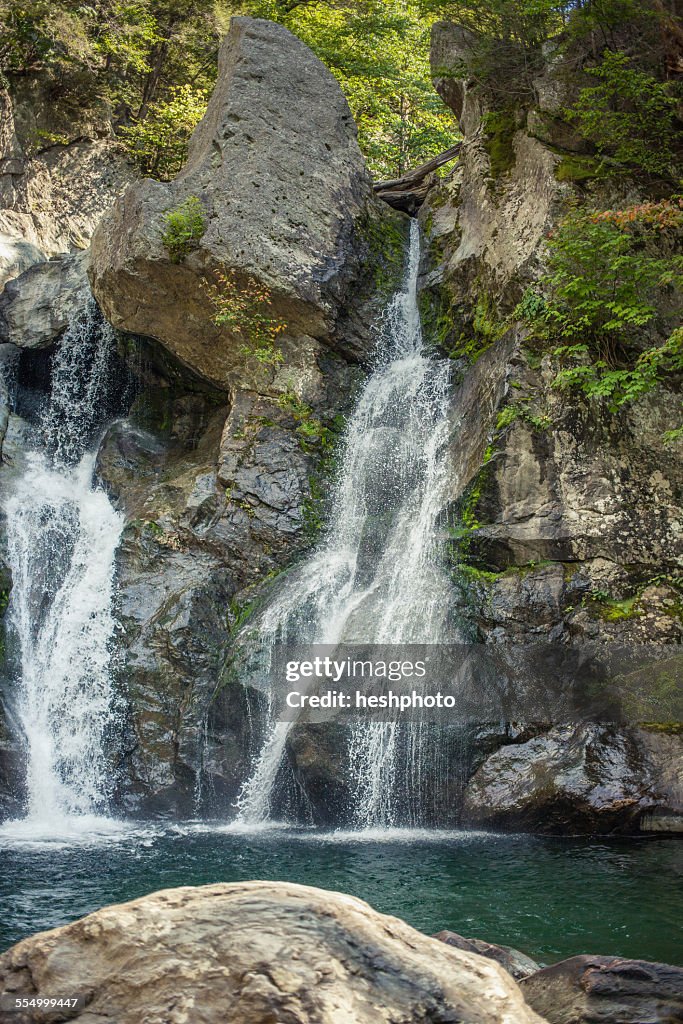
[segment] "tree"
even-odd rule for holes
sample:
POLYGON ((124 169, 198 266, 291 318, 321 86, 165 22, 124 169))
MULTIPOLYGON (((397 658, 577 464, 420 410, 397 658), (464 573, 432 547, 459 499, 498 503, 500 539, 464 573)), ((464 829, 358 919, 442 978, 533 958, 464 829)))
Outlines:
POLYGON ((46 82, 55 81, 60 96, 73 95, 85 104, 96 99, 110 104, 115 126, 145 173, 166 178, 178 169, 187 139, 215 80, 219 39, 228 26, 229 13, 245 13, 278 21, 295 33, 327 64, 345 92, 359 127, 359 142, 376 177, 393 177, 453 144, 457 130, 452 116, 433 91, 429 71, 429 34, 431 18, 422 16, 414 0, 238 0, 228 8, 211 0, 0 0, 7 30, 0 44, 0 68, 10 75, 40 74, 46 82), (179 139, 173 139, 173 121, 179 126, 179 139))
POLYGON ((641 71, 625 53, 605 50, 602 60, 597 66, 585 69, 598 81, 596 86, 581 89, 577 100, 566 112, 566 116, 576 125, 583 136, 595 144, 598 154, 611 156, 618 162, 651 174, 665 176, 674 174, 676 130, 675 123, 677 103, 667 84, 641 71))

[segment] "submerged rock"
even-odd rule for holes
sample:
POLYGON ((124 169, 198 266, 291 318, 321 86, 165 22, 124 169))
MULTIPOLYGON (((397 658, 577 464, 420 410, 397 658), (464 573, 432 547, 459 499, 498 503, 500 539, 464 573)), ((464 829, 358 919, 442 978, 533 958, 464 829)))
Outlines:
POLYGON ((582 955, 570 958, 540 971, 520 983, 526 1001, 551 1024, 667 1024, 683 1021, 683 968, 658 963, 601 956, 582 955))
MULTIPOLYGON (((173 1024, 238 1024, 270 1024, 275 1021, 309 1024, 369 1024, 467 1021, 478 1024, 542 1024, 507 973, 493 961, 455 949, 422 935, 398 919, 378 914, 362 901, 346 895, 288 883, 248 882, 161 891, 126 904, 104 908, 70 925, 26 939, 0 957, 0 990, 4 996, 46 997, 82 993, 83 1005, 68 1019, 90 1021, 106 1017, 120 1024, 139 1024, 141 1018, 173 1024)), ((27 1011, 11 1015, 17 1024, 45 1019, 27 1011)))
POLYGON ((516 980, 527 978, 540 970, 540 965, 529 957, 514 948, 490 943, 474 938, 466 938, 449 930, 445 930, 438 933, 433 937, 452 947, 476 954, 493 960, 500 964, 516 980))
POLYGON ((365 247, 359 233, 369 214, 385 215, 373 195, 348 105, 334 77, 304 44, 280 24, 238 16, 221 47, 218 80, 206 114, 192 136, 187 163, 170 185, 148 180, 133 185, 102 220, 93 240, 90 274, 94 294, 113 326, 158 339, 188 366, 220 387, 245 378, 244 336, 249 334, 249 303, 228 330, 212 323, 216 312, 209 290, 216 274, 235 275, 219 285, 227 295, 232 287, 247 296, 255 281, 272 295, 269 315, 285 325, 287 335, 321 338, 358 357, 367 351, 367 333, 356 334, 347 321, 342 337, 338 322, 351 285, 360 273, 359 256, 365 247), (169 215, 196 219, 189 243, 177 245, 169 236, 169 215))

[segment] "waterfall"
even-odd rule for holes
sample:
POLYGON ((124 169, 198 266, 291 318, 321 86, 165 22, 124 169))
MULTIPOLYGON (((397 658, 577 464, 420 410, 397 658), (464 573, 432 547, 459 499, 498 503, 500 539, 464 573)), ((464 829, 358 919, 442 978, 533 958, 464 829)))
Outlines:
POLYGON ((113 354, 113 334, 93 300, 64 333, 52 364, 51 393, 42 414, 37 441, 6 503, 8 550, 13 582, 9 610, 9 623, 17 651, 18 693, 15 710, 25 744, 27 760, 28 819, 49 829, 69 817, 106 812, 108 783, 105 741, 116 711, 110 676, 110 646, 115 626, 111 611, 115 554, 123 526, 123 517, 113 509, 104 490, 93 485, 96 440, 106 414, 109 365, 113 354))
MULTIPOLYGON (((436 523, 446 503, 447 480, 449 364, 425 351, 417 300, 417 282, 420 253, 418 224, 413 220, 404 279, 380 323, 374 368, 350 418, 341 451, 341 467, 335 487, 329 528, 324 539, 308 560, 287 576, 287 585, 259 619, 261 643, 268 661, 268 649, 276 642, 319 643, 433 643, 444 639, 451 590, 438 558, 436 523)), ((355 825, 364 828, 397 824, 396 784, 399 777, 414 785, 420 784, 420 735, 407 737, 412 754, 408 772, 398 772, 401 727, 420 732, 420 725, 400 727, 396 722, 366 722, 354 727, 349 750, 349 767, 354 787, 355 825)), ((256 824, 271 818, 274 792, 293 722, 270 722, 262 749, 238 800, 239 822, 256 824)))

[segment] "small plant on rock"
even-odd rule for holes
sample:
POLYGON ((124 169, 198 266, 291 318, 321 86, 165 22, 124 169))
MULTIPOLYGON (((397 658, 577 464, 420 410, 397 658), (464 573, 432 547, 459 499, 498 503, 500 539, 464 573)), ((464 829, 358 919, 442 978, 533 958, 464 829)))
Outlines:
POLYGON ((215 311, 212 319, 217 326, 226 328, 242 340, 241 351, 247 358, 254 358, 262 368, 274 368, 283 362, 284 356, 278 344, 279 337, 286 329, 286 324, 272 314, 272 296, 268 287, 250 276, 238 279, 234 269, 214 272, 213 281, 205 283, 207 293, 215 311))
POLYGON ((196 196, 190 196, 174 210, 167 211, 164 216, 165 230, 162 235, 162 240, 173 263, 179 263, 195 248, 197 243, 206 230, 206 222, 203 209, 200 201, 196 196))

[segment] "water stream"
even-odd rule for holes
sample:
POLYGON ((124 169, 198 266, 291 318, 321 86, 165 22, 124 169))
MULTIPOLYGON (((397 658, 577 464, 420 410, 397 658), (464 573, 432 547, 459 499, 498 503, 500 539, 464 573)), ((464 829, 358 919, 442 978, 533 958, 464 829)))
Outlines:
POLYGON ((114 337, 93 301, 66 330, 53 361, 51 391, 36 432, 36 442, 6 504, 8 551, 13 580, 9 613, 10 627, 17 653, 18 697, 14 712, 25 744, 27 769, 27 826, 57 832, 67 819, 102 814, 107 810, 108 775, 104 741, 117 713, 110 675, 111 643, 115 625, 111 610, 115 554, 123 526, 123 516, 112 508, 105 491, 93 485, 96 441, 107 405, 108 373, 114 337))
MULTIPOLYGON (((380 323, 374 368, 351 415, 340 455, 341 468, 334 491, 331 520, 325 538, 309 559, 287 576, 286 585, 259 620, 259 643, 266 653, 277 642, 335 644, 359 642, 380 644, 409 643, 429 644, 458 637, 447 635, 447 618, 451 588, 439 561, 437 520, 447 501, 449 420, 448 412, 449 360, 438 360, 424 348, 417 298, 420 245, 418 224, 413 220, 404 279, 380 323)), ((421 746, 414 735, 402 744, 397 722, 365 722, 355 728, 349 746, 349 769, 352 780, 355 826, 364 828, 419 823, 411 813, 397 808, 397 783, 419 786, 421 746), (398 772, 397 759, 412 750, 406 772, 398 772)), ((270 722, 266 738, 239 799, 239 819, 246 823, 264 822, 272 816, 275 792, 293 722, 270 722)), ((408 807, 420 802, 408 799, 408 807)))

